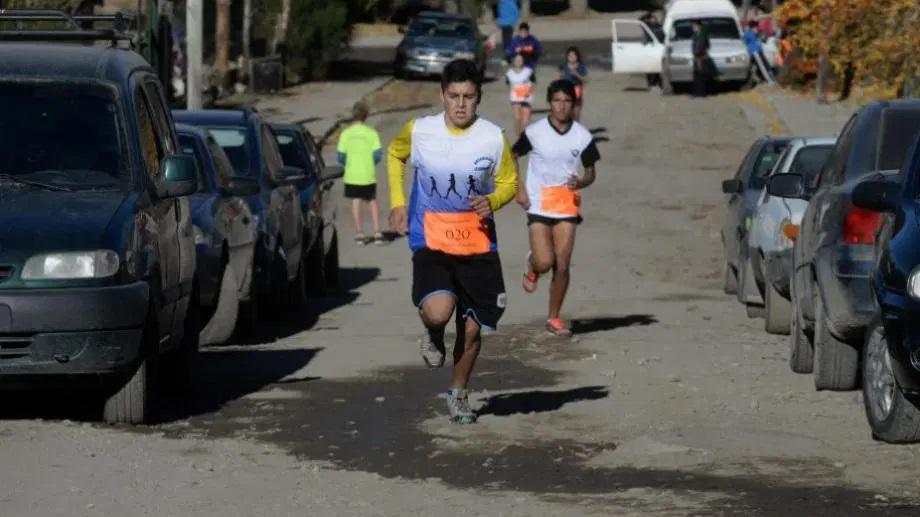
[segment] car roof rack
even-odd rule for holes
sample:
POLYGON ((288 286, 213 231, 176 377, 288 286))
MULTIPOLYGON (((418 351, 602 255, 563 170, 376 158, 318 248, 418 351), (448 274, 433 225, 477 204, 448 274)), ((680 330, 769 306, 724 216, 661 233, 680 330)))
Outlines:
POLYGON ((133 48, 134 36, 129 32, 136 31, 137 16, 133 13, 121 12, 110 15, 71 15, 62 10, 44 9, 0 9, 0 24, 15 22, 17 28, 9 30, 0 28, 0 41, 30 41, 83 42, 110 41, 113 47, 121 41, 129 41, 133 48), (39 22, 56 22, 64 26, 57 28, 26 28, 26 24, 33 24, 39 22), (109 24, 110 27, 98 28, 96 24, 109 24))

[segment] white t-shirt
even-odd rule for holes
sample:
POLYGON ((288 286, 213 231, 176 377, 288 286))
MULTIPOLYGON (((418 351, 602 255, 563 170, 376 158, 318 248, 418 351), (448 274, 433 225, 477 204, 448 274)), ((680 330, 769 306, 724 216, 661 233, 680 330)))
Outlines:
POLYGON ((510 88, 510 101, 517 103, 532 103, 533 99, 533 72, 532 68, 524 66, 519 72, 513 68, 509 68, 506 73, 506 78, 510 88))
POLYGON ((593 166, 600 158, 591 133, 575 120, 565 133, 560 133, 550 122, 547 117, 529 125, 513 148, 513 152, 519 156, 530 153, 527 170, 526 187, 530 203, 528 213, 553 218, 577 217, 580 213, 580 199, 577 192, 569 190, 566 185, 569 179, 577 176, 579 166, 593 166))

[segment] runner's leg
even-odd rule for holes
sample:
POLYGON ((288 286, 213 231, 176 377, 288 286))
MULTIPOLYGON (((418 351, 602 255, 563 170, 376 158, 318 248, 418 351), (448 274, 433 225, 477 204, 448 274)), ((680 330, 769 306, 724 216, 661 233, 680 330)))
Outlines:
POLYGON ((512 103, 513 115, 514 115, 515 123, 516 134, 520 135, 522 128, 522 119, 521 106, 516 103, 512 103))
POLYGON ((545 273, 551 270, 556 260, 553 241, 554 237, 553 232, 553 228, 549 225, 537 222, 534 222, 529 225, 529 231, 530 247, 531 253, 528 272, 534 272, 540 275, 545 273))
POLYGON ((361 200, 355 197, 352 201, 352 212, 355 229, 356 236, 361 236, 363 233, 363 223, 361 213, 361 200))
POLYGON ((419 310, 419 313, 422 321, 435 343, 443 343, 444 334, 444 330, 448 321, 453 313, 455 305, 455 300, 453 295, 446 293, 432 295, 426 298, 419 310))
POLYGON ((553 270, 553 277, 550 288, 549 319, 558 319, 569 283, 569 267, 575 239, 576 225, 570 222, 559 222, 552 229, 552 237, 555 259, 553 270))
POLYGON ((380 233, 379 208, 377 201, 374 199, 368 202, 368 207, 369 209, 375 235, 380 233))
POLYGON ((457 336, 453 353, 454 365, 451 388, 455 389, 466 388, 481 349, 481 330, 475 319, 470 317, 464 319, 461 314, 457 316, 457 336))
POLYGON ((522 112, 522 128, 521 132, 523 132, 523 128, 525 128, 530 125, 531 121, 532 107, 528 104, 521 106, 522 112))

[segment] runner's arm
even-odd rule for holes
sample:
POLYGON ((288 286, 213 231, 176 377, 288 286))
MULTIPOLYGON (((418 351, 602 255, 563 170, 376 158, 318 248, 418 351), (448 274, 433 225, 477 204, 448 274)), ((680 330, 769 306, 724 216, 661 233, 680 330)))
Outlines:
POLYGON ((495 180, 495 188, 493 192, 486 196, 493 211, 496 211, 511 201, 517 193, 517 167, 507 139, 503 132, 502 136, 503 146, 501 160, 496 173, 495 180))
POLYGON ((390 191, 390 200, 391 210, 406 205, 406 200, 403 188, 405 172, 405 165, 411 153, 411 136, 415 121, 411 119, 389 145, 388 150, 387 162, 388 180, 390 191))
POLYGON ((596 162, 600 160, 600 154, 593 139, 586 148, 581 152, 581 159, 584 170, 584 173, 581 178, 575 179, 574 188, 579 189, 585 188, 593 184, 596 178, 596 171, 595 166, 596 162))
POLYGON ((522 132, 518 140, 511 149, 515 164, 515 167, 518 172, 518 184, 516 196, 516 200, 523 208, 528 209, 530 204, 526 190, 526 182, 522 172, 517 161, 519 157, 526 155, 533 149, 526 132, 522 132))

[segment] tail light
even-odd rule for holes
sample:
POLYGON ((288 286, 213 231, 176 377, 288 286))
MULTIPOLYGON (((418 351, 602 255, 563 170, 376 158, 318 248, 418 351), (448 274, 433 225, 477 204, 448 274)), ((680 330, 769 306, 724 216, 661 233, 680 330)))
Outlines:
POLYGON ((781 230, 783 235, 791 241, 795 241, 799 235, 800 231, 800 226, 786 221, 782 225, 781 230))
POLYGON ((845 217, 842 238, 843 242, 849 244, 863 244, 870 245, 874 243, 876 233, 881 223, 881 213, 860 208, 854 206, 850 206, 845 217))

